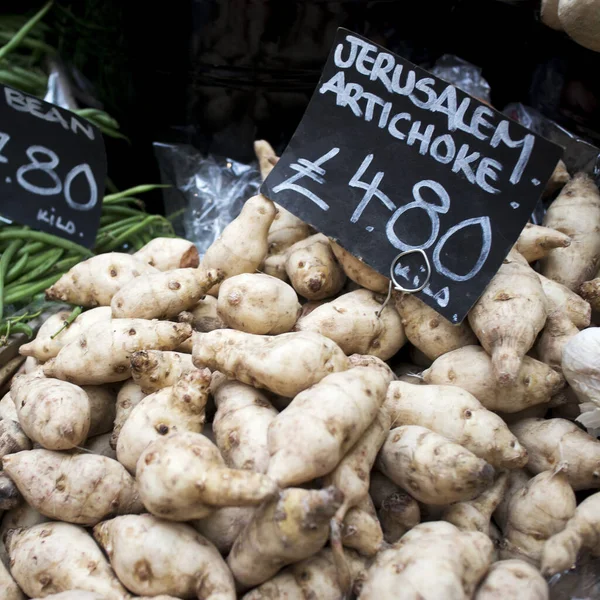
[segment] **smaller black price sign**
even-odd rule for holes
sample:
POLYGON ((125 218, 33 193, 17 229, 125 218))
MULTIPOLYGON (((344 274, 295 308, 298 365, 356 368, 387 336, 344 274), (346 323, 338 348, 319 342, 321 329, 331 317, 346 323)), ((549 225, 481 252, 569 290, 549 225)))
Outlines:
POLYGON ((101 132, 85 120, 68 111, 6 86, 0 84, 0 214, 15 221, 71 240, 87 247, 93 247, 99 224, 106 173, 106 156, 101 132))
POLYGON ((499 268, 526 223, 562 153, 562 149, 530 131, 462 91, 366 39, 340 28, 315 92, 299 126, 278 163, 264 183, 260 191, 333 239, 387 277, 396 256, 407 251, 412 254, 395 262, 394 277, 406 289, 419 289, 425 282, 430 264, 431 277, 418 296, 450 321, 461 322, 499 268), (415 251, 424 252, 429 264, 417 261, 415 251))

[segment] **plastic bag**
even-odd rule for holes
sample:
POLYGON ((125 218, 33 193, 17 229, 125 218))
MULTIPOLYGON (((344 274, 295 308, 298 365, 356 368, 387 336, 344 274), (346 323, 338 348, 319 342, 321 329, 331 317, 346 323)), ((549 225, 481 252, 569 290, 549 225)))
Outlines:
POLYGON ((600 559, 585 555, 579 559, 575 568, 555 575, 549 580, 550 594, 550 600, 600 600, 600 559))
POLYGON ((430 70, 433 74, 456 86, 467 93, 480 99, 480 100, 490 103, 490 87, 488 83, 482 76, 482 69, 454 55, 446 54, 440 58, 430 70))
POLYGON ((238 215, 245 200, 256 194, 261 182, 260 174, 255 164, 244 164, 233 160, 212 155, 204 156, 191 145, 154 143, 155 154, 160 167, 162 182, 173 186, 164 190, 165 215, 172 223, 177 234, 193 242, 202 256, 226 226, 238 215))

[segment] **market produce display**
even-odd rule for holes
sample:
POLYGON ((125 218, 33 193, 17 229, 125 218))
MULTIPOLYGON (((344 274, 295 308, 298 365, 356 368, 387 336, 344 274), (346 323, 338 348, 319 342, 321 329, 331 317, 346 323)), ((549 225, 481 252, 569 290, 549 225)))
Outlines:
MULTIPOLYGON (((600 553, 598 493, 581 500, 579 492, 600 489, 600 442, 595 438, 600 350, 592 307, 577 293, 600 261, 600 251, 574 225, 528 226, 465 322, 453 326, 414 296, 398 294, 382 309, 389 282, 343 249, 284 214, 264 196, 253 197, 201 260, 189 243, 171 237, 150 242, 134 254, 118 252, 80 258, 46 290, 47 295, 85 308, 73 317, 69 309, 50 316, 20 352, 29 359, 0 403, 0 509, 5 511, 0 528, 0 580, 10 598, 107 599, 159 598, 217 600, 306 599, 548 599, 547 577, 575 565, 581 552, 600 553), (269 259, 280 256, 287 277, 279 279, 262 272, 269 259), (423 367, 407 363, 415 355, 423 367)), ((572 207, 565 213, 571 220, 600 196, 589 178, 575 176, 554 202, 572 207)))
MULTIPOLYGON (((32 328, 29 324, 48 306, 40 301, 45 289, 55 284, 47 298, 86 307, 104 305, 107 294, 114 294, 123 282, 145 270, 198 266, 198 254, 193 244, 184 240, 174 240, 173 226, 164 216, 147 214, 138 195, 162 187, 157 185, 142 185, 118 192, 109 180, 106 187, 111 191, 103 197, 100 224, 93 249, 88 249, 60 237, 22 227, 5 218, 0 219, 0 348, 8 343, 11 334, 22 333, 32 336, 32 328), (103 282, 79 292, 71 278, 88 280, 97 269, 105 271, 103 282), (123 249, 123 254, 98 257, 90 263, 80 264, 84 258, 123 249), (64 275, 76 264, 79 268, 65 280, 64 275), (133 250, 141 253, 135 258, 125 253, 133 250)), ((51 42, 59 35, 44 21, 53 10, 68 20, 74 18, 69 11, 49 1, 30 19, 19 16, 0 16, 0 82, 42 99, 46 96, 49 69, 59 54, 51 42)), ((72 98, 68 109, 92 123, 107 137, 128 139, 119 130, 119 124, 104 111, 97 108, 78 108, 72 98)))

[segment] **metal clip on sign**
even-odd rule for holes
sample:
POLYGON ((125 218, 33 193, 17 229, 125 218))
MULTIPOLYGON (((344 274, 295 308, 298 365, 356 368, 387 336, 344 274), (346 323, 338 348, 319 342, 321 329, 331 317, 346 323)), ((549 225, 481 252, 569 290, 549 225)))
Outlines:
POLYGON ((378 319, 380 317, 382 312, 390 300, 393 289, 406 293, 417 293, 421 291, 426 287, 430 280, 432 272, 431 265, 425 252, 421 249, 413 249, 401 253, 396 256, 392 262, 390 269, 390 281, 387 296, 377 314, 378 319), (401 285, 397 280, 395 276, 395 269, 401 258, 413 254, 418 254, 422 256, 427 270, 426 276, 423 282, 418 287, 412 288, 407 288, 401 285))

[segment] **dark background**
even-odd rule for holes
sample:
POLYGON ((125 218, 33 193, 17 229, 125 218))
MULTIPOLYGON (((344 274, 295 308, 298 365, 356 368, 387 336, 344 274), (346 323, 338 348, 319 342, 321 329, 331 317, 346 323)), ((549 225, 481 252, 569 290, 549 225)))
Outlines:
MULTIPOLYGON (((596 143, 600 142, 598 55, 579 46, 565 35, 548 28, 538 21, 539 2, 523 0, 509 3, 493 0, 351 0, 332 2, 324 0, 174 0, 158 3, 115 0, 56 0, 61 10, 54 8, 46 19, 58 31, 61 54, 83 72, 107 111, 120 121, 132 144, 108 140, 109 173, 119 187, 158 181, 159 176, 151 145, 153 141, 188 141, 202 150, 246 160, 252 159, 252 140, 265 137, 280 151, 295 129, 317 81, 337 26, 343 26, 370 38, 425 68, 445 53, 454 54, 481 67, 491 87, 492 104, 500 110, 509 102, 524 102, 596 143)), ((3 12, 24 12, 40 6, 42 2, 4 1, 3 12)), ((161 201, 158 193, 149 201, 149 210, 160 211, 161 201)))

